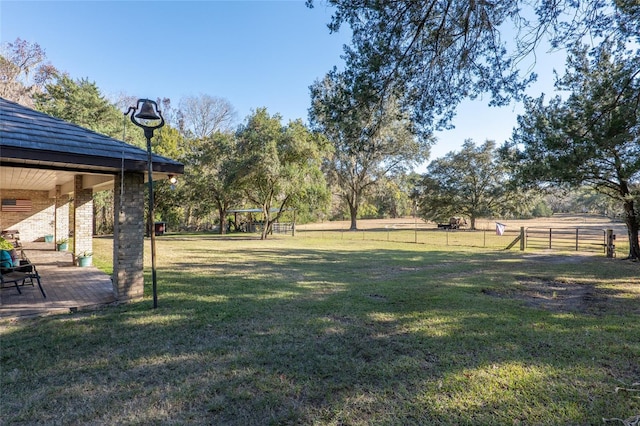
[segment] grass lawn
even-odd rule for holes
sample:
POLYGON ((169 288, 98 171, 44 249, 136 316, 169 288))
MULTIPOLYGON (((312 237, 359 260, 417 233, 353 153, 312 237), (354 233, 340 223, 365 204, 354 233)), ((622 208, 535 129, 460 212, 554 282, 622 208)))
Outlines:
MULTIPOLYGON (((203 424, 260 425, 269 424, 387 425, 427 424, 582 425, 603 424, 603 419, 626 419, 640 415, 640 337, 640 264, 593 255, 509 251, 372 241, 279 237, 264 241, 239 237, 169 236, 158 238, 158 271, 159 309, 151 310, 150 283, 144 301, 95 311, 0 323, 0 424, 203 424)), ((106 268, 111 255, 109 239, 94 240, 94 261, 106 268)))

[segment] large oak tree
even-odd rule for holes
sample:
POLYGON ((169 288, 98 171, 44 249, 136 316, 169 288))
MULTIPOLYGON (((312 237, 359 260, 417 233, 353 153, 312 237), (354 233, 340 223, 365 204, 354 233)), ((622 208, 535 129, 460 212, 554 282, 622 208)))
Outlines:
POLYGON ((349 209, 351 223, 350 230, 356 230, 358 212, 360 207, 377 183, 386 177, 401 174, 428 158, 430 147, 434 140, 430 135, 416 134, 414 127, 406 115, 399 111, 397 103, 389 100, 383 109, 374 108, 367 97, 360 94, 346 76, 334 70, 311 87, 312 104, 310 115, 313 128, 324 134, 334 147, 333 154, 324 165, 331 183, 349 209))
POLYGON ((495 148, 495 142, 489 140, 477 147, 472 140, 466 140, 460 152, 451 152, 444 156, 431 162, 428 167, 426 172, 416 186, 416 192, 414 196, 418 202, 419 213, 425 220, 440 221, 446 221, 453 216, 463 216, 470 219, 472 229, 475 229, 476 219, 480 217, 486 217, 503 214, 513 208, 512 198, 515 194, 508 191, 507 184, 508 177, 495 148))

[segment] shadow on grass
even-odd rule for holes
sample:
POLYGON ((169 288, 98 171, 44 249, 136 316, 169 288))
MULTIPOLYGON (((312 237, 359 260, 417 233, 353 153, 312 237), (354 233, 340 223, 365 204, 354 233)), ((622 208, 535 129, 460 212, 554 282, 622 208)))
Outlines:
MULTIPOLYGON (((512 253, 467 254, 405 250, 310 248, 225 248, 194 247, 182 249, 180 258, 158 270, 159 310, 150 310, 148 301, 93 313, 25 321, 7 328, 2 334, 2 371, 3 415, 9 423, 306 424, 533 424, 592 424, 604 417, 625 417, 640 410, 640 402, 611 392, 618 381, 639 379, 640 327, 635 319, 617 315, 596 316, 526 308, 521 301, 488 296, 486 290, 511 288, 522 274, 554 277, 573 274, 575 280, 593 280, 604 263, 569 268, 562 264, 531 263, 512 253)), ((630 273, 617 271, 620 281, 637 279, 630 273)))

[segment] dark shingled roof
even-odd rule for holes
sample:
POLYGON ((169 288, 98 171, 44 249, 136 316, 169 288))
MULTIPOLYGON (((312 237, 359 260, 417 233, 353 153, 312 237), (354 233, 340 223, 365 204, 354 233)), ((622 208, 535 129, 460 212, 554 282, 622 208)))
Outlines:
MULTIPOLYGON (((92 171, 120 171, 124 163, 124 171, 147 171, 147 151, 121 141, 31 109, 0 97, 0 160, 3 165, 28 165, 46 168, 59 168, 92 171)), ((179 162, 153 154, 153 171, 162 173, 179 174, 184 173, 184 166, 179 162)))

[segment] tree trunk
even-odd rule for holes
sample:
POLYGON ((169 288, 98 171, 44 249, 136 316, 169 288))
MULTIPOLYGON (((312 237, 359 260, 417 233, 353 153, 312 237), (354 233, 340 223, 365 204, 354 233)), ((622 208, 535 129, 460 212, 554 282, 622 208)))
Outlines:
POLYGON ((624 203, 625 217, 625 221, 627 226, 629 242, 629 259, 640 259, 639 227, 638 213, 635 210, 633 201, 629 201, 624 203))
POLYGON ((269 213, 269 209, 263 207, 264 222, 261 233, 261 240, 263 240, 267 239, 269 226, 268 226, 270 219, 269 213))
POLYGON ((184 217, 185 219, 186 227, 188 230, 191 226, 192 222, 192 206, 191 208, 190 204, 187 204, 184 217))
POLYGON ((357 229, 357 217, 358 209, 357 205, 352 204, 354 203, 349 202, 350 220, 351 220, 350 231, 356 231, 357 229))
POLYGON ((226 210, 221 207, 218 207, 219 219, 220 227, 219 232, 220 236, 226 234, 226 224, 224 220, 226 216, 226 210))

